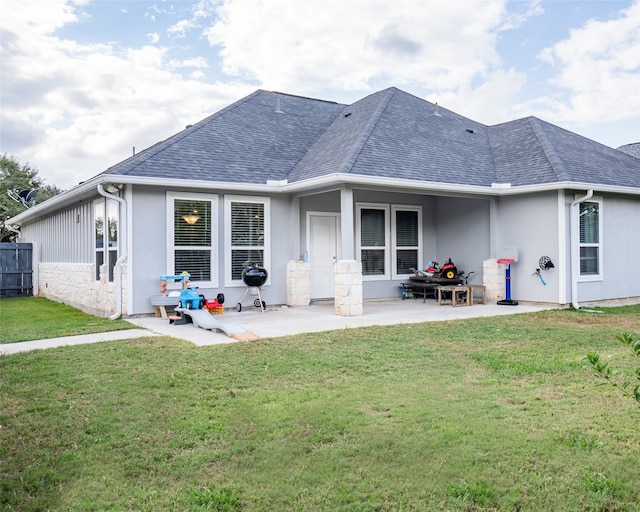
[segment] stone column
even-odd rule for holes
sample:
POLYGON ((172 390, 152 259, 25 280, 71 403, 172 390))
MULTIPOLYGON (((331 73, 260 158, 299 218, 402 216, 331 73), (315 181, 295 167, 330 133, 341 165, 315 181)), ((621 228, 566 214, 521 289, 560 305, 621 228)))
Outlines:
POLYGON ((342 316, 359 316, 363 314, 362 272, 362 267, 361 262, 354 260, 341 260, 335 264, 335 314, 342 316))
POLYGON ((286 270, 287 305, 292 306, 308 306, 310 303, 310 263, 297 260, 287 261, 286 270))
POLYGON ((487 303, 504 299, 506 291, 505 288, 505 265, 498 264, 496 259, 489 259, 483 261, 483 284, 486 288, 486 297, 487 303))

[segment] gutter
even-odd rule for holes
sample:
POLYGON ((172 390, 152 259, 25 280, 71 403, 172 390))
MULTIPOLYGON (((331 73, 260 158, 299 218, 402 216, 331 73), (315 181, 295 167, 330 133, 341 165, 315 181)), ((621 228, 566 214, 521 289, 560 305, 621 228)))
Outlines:
POLYGON ((126 224, 126 201, 119 196, 110 193, 104 190, 102 183, 98 183, 97 188, 98 193, 106 198, 118 201, 121 206, 118 222, 119 231, 118 242, 120 255, 116 261, 114 271, 115 272, 114 281, 116 301, 116 306, 114 314, 109 317, 110 320, 116 320, 122 316, 122 263, 127 259, 126 242, 126 232, 123 228, 126 224))
POLYGON ((593 195, 593 189, 589 189, 584 196, 576 199, 571 203, 570 210, 570 229, 571 273, 571 297, 572 305, 577 311, 581 307, 578 301, 578 284, 580 260, 579 257, 579 228, 578 205, 590 199, 593 195))

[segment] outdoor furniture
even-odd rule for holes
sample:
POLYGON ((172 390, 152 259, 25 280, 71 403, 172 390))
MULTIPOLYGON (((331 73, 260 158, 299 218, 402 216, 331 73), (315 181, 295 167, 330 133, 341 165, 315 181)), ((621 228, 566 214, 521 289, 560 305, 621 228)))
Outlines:
POLYGON ((429 297, 435 297, 434 292, 438 288, 439 284, 428 282, 424 282, 412 281, 408 283, 402 283, 403 291, 403 298, 406 298, 412 292, 414 296, 417 295, 422 295, 423 299, 423 302, 426 302, 426 298, 429 293, 429 297))
POLYGON ((467 285, 470 289, 470 297, 471 305, 476 304, 486 304, 486 286, 482 285, 467 285))
POLYGON ((409 282, 402 284, 404 291, 411 291, 415 294, 421 294, 423 297, 423 302, 426 302, 427 294, 437 300, 438 299, 437 290, 441 285, 457 285, 462 283, 462 279, 458 278, 449 279, 438 277, 426 277, 414 275, 409 278, 409 282))
POLYGON ((180 297, 178 296, 159 295, 155 296, 152 296, 150 300, 152 305, 154 306, 154 312, 156 317, 161 316, 164 320, 168 319, 166 308, 166 306, 170 306, 177 307, 180 297))
POLYGON ((471 291, 469 286, 464 286, 458 285, 454 286, 448 285, 437 287, 437 299, 440 306, 448 303, 444 294, 447 292, 451 294, 450 303, 453 306, 471 305, 471 291))

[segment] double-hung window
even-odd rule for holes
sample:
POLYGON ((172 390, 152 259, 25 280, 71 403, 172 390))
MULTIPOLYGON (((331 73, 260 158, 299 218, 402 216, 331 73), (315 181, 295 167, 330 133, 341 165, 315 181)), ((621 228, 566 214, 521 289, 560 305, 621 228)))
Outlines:
POLYGON ((579 204, 579 239, 580 261, 580 276, 581 280, 597 280, 602 278, 602 201, 599 199, 594 200, 592 199, 579 204))
POLYGON ((392 206, 392 233, 393 249, 392 254, 393 274, 394 278, 402 278, 414 274, 416 269, 420 269, 420 262, 422 257, 421 244, 421 220, 422 216, 420 207, 401 206, 392 206))
POLYGON ((368 280, 398 279, 413 274, 412 268, 419 268, 422 254, 421 206, 410 206, 367 203, 357 203, 356 208, 356 216, 357 228, 356 239, 358 256, 362 264, 363 279, 368 280))
POLYGON ((246 196, 225 196, 225 259, 228 263, 225 272, 225 286, 243 285, 242 272, 247 265, 258 264, 269 269, 270 265, 270 198, 246 196))
POLYGON ((95 254, 95 281, 101 280, 101 269, 106 262, 107 279, 111 283, 114 279, 114 269, 118 256, 119 211, 118 205, 117 201, 110 199, 97 200, 94 204, 94 224, 95 254))
POLYGON ((217 286, 217 195, 193 194, 167 192, 167 225, 168 229, 167 272, 171 275, 177 275, 186 272, 190 274, 190 280, 200 285, 217 286))

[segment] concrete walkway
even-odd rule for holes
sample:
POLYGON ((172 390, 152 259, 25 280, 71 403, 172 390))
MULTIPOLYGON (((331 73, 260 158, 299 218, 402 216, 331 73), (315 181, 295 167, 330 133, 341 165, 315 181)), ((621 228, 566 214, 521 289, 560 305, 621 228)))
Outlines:
MULTIPOLYGON (((318 332, 369 326, 456 320, 469 318, 508 315, 534 312, 552 308, 554 306, 522 303, 516 306, 502 306, 495 304, 464 306, 439 305, 429 298, 425 304, 421 299, 413 300, 388 299, 364 301, 364 315, 353 317, 336 316, 332 302, 318 302, 306 307, 268 306, 264 313, 258 308, 246 308, 239 313, 231 308, 215 318, 220 321, 238 324, 262 338, 270 338, 310 332, 318 332)), ((200 346, 237 342, 221 332, 201 329, 192 324, 180 325, 170 324, 168 320, 150 316, 125 318, 139 328, 135 329, 0 345, 0 354, 11 354, 31 350, 70 345, 136 338, 147 336, 167 336, 188 341, 200 346)))

